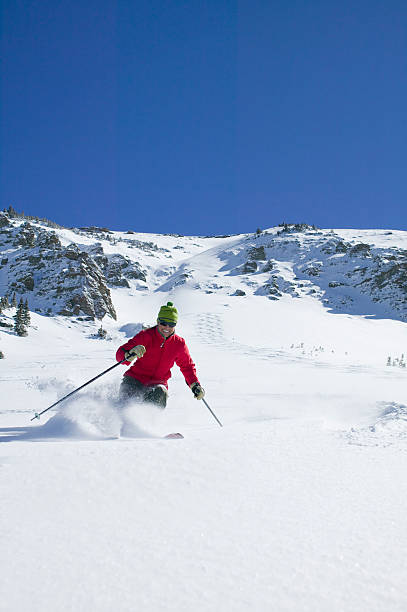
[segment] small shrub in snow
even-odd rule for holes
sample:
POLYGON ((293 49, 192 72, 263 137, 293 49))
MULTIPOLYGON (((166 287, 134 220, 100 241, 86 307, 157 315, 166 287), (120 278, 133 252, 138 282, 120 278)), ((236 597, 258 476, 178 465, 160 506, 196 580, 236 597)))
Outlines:
POLYGON ((387 363, 386 364, 387 366, 405 368, 407 367, 404 354, 403 353, 400 357, 396 357, 393 359, 390 355, 387 359, 387 363))
POLYGON ((0 359, 4 359, 5 357, 4 353, 1 351, 0 352, 0 359))
POLYGON ((102 325, 101 325, 97 333, 97 337, 101 339, 105 339, 107 336, 107 331, 104 329, 103 329, 102 325))

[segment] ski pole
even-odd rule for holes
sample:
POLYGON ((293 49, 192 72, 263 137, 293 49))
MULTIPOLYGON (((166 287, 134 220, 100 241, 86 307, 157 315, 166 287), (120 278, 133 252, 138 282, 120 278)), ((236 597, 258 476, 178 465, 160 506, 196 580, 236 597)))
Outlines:
POLYGON ((223 426, 222 424, 215 414, 208 404, 204 398, 202 398, 202 400, 215 419, 222 428, 223 426))
POLYGON ((33 421, 35 419, 39 419, 41 415, 42 415, 46 412, 60 403, 94 381, 124 362, 127 359, 124 359, 110 367, 84 384, 68 394, 60 399, 56 402, 50 406, 39 413, 35 413, 34 417, 29 420, 33 421))

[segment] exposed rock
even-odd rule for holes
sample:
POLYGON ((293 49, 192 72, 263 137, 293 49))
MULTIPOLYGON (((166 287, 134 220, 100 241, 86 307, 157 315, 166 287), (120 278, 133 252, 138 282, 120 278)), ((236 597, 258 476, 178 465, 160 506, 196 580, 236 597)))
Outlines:
POLYGON ((178 276, 177 277, 174 282, 174 287, 180 286, 186 283, 189 278, 191 278, 191 274, 189 273, 183 272, 185 273, 182 273, 178 276))
POLYGON ((367 257, 371 256, 370 246, 371 245, 362 243, 358 243, 350 248, 349 253, 352 256, 360 256, 367 257))
POLYGON ((131 260, 130 259, 119 254, 110 255, 108 256, 104 254, 103 249, 100 245, 96 245, 92 249, 93 258, 104 274, 108 285, 114 287, 130 287, 128 280, 139 280, 143 282, 147 281, 146 271, 142 269, 139 263, 131 260))
POLYGON ((0 327, 11 329, 14 327, 13 324, 12 324, 7 321, 3 319, 0 319, 0 327))
POLYGON ((18 278, 18 282, 22 284, 25 288, 26 290, 31 291, 34 289, 34 279, 32 275, 31 274, 27 274, 27 275, 19 279, 18 278))
POLYGON ((62 255, 68 259, 76 261, 80 259, 81 255, 84 255, 85 253, 81 251, 76 243, 72 243, 66 247, 63 251, 62 255))
POLYGON ((371 280, 373 287, 380 290, 392 284, 399 288, 405 295, 407 292, 407 263, 399 263, 387 266, 383 266, 376 272, 371 280))
POLYGON ((321 247, 321 252, 329 255, 333 254, 337 254, 346 253, 350 247, 350 245, 346 245, 341 239, 333 238, 335 239, 330 239, 324 243, 321 247))
POLYGON ((182 286, 188 282, 188 281, 193 279, 193 271, 184 266, 174 274, 169 277, 167 281, 162 284, 159 288, 160 291, 170 291, 176 287, 182 286))
POLYGON ((256 261, 253 261, 249 260, 242 266, 241 271, 242 274, 250 274, 256 272, 258 268, 258 265, 256 261))
POLYGON ((105 255, 104 254, 104 252, 102 244, 99 242, 91 246, 89 251, 90 253, 94 258, 95 260, 95 256, 105 255))
POLYGON ((309 225, 305 223, 301 223, 291 224, 283 223, 278 226, 282 228, 282 229, 277 232, 277 235, 281 235, 283 233, 290 233, 301 232, 312 231, 316 231, 319 229, 314 225, 309 225))
POLYGON ((169 249, 163 248, 158 247, 155 243, 151 242, 146 242, 138 240, 130 239, 131 240, 125 239, 124 241, 126 244, 128 246, 139 249, 148 253, 152 255, 157 252, 161 252, 170 253, 169 249))
POLYGON ((37 243, 39 247, 46 248, 61 248, 61 243, 57 235, 54 231, 49 232, 43 231, 38 233, 37 243))
POLYGON ((10 226, 10 221, 8 217, 4 213, 0 212, 0 228, 10 226))
POLYGON ((36 311, 48 314, 55 312, 68 316, 84 314, 89 317, 101 319, 107 314, 116 319, 116 314, 106 282, 102 271, 89 254, 74 243, 62 249, 60 241, 55 232, 43 230, 26 223, 15 232, 15 243, 22 251, 9 267, 8 274, 8 289, 23 295, 28 291, 34 294, 31 300, 36 311))
POLYGON ((29 247, 33 247, 35 244, 36 235, 34 230, 32 226, 26 221, 20 228, 15 237, 14 241, 14 245, 16 246, 29 247))
POLYGON ((336 281, 332 281, 328 283, 328 285, 330 288, 334 288, 339 287, 344 285, 344 283, 336 281))
POLYGON ((276 300, 282 297, 282 293, 279 291, 278 287, 273 284, 266 284, 264 288, 268 294, 270 299, 276 300))
POLYGON ((96 234, 102 233, 113 234, 113 233, 110 229, 106 228, 93 226, 88 226, 90 227, 80 227, 79 230, 87 233, 96 234))
POLYGON ((315 276, 315 277, 319 276, 321 271, 320 268, 313 266, 309 266, 303 271, 309 276, 315 276))
POLYGON ((259 246, 261 247, 254 247, 250 248, 248 252, 249 254, 250 260, 257 261, 264 261, 267 259, 264 246, 259 246))
POLYGON ((116 320, 116 313, 111 300, 110 292, 106 284, 103 274, 98 266, 86 252, 78 252, 71 244, 64 254, 70 262, 68 268, 64 268, 59 280, 62 284, 56 290, 56 294, 60 296, 63 295, 67 298, 64 306, 59 313, 63 314, 70 313, 78 316, 81 312, 89 316, 101 319, 107 314, 116 320))
POLYGON ((349 245, 347 245, 341 240, 339 240, 336 244, 335 251, 337 254, 341 253, 345 253, 348 251, 349 245))
POLYGON ((273 271, 275 267, 273 260, 270 260, 266 262, 267 263, 263 266, 262 271, 264 273, 273 271))

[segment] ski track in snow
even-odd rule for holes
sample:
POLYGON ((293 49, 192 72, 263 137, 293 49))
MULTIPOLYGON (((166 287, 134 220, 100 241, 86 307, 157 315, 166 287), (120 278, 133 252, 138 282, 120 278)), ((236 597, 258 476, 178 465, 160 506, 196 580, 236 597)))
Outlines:
MULTIPOLYGON (((233 340, 228 339, 225 335, 221 316, 213 313, 203 313, 198 316, 195 325, 195 335, 199 342, 212 346, 219 350, 227 352, 237 353, 251 359, 265 360, 269 362, 272 360, 271 366, 277 362, 289 364, 290 362, 295 363, 302 363, 306 362, 313 367, 338 370, 349 373, 371 373, 373 368, 359 364, 350 364, 348 365, 321 361, 321 359, 315 360, 311 357, 291 354, 287 351, 253 346, 241 343, 233 338, 233 340)), ((377 368, 377 374, 383 376, 383 368, 377 368)))

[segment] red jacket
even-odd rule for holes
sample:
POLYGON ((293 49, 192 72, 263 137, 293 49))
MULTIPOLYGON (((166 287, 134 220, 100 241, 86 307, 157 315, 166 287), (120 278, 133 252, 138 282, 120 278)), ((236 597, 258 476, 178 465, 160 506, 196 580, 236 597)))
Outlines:
MULTIPOLYGON (((189 386, 195 382, 199 382, 196 374, 195 365, 190 355, 184 339, 173 333, 167 340, 159 333, 156 326, 140 332, 125 344, 120 347, 116 354, 117 361, 123 360, 126 352, 137 345, 144 345, 146 349, 144 356, 134 361, 132 366, 125 372, 124 376, 131 376, 147 386, 159 384, 163 384, 167 387, 167 382, 171 375, 171 369, 176 362, 184 376, 186 382, 189 386)), ((129 365, 127 360, 124 364, 129 365)))

